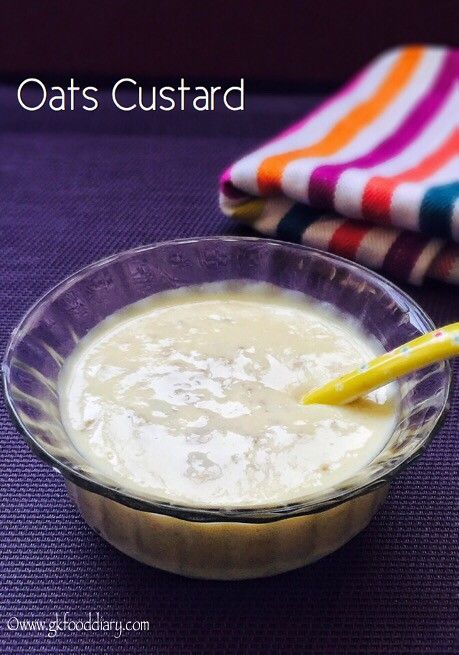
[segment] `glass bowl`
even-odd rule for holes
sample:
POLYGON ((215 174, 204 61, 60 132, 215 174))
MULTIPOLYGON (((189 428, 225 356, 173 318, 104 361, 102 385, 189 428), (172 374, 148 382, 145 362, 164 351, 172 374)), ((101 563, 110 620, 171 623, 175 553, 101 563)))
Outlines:
POLYGON ((69 491, 88 524, 120 550, 146 563, 189 576, 224 579, 271 575, 307 564, 335 550, 366 526, 386 495, 391 478, 424 450, 447 408, 451 379, 450 364, 441 362, 404 378, 399 384, 400 410, 394 433, 384 449, 371 463, 340 485, 295 503, 273 507, 251 508, 188 507, 136 495, 119 486, 84 459, 67 436, 60 419, 56 382, 63 362, 83 336, 105 317, 129 304, 159 292, 190 285, 229 280, 263 281, 306 294, 319 303, 328 303, 355 321, 387 351, 434 328, 432 321, 410 297, 381 276, 342 258, 299 245, 259 238, 211 237, 157 243, 116 254, 86 267, 59 283, 34 304, 13 332, 3 362, 5 392, 11 414, 26 441, 37 455, 63 474, 69 491))

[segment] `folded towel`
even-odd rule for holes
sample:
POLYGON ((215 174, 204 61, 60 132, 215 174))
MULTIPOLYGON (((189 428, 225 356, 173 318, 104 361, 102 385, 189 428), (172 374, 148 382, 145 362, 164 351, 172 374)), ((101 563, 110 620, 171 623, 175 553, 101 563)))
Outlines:
POLYGON ((381 55, 338 92, 303 119, 255 151, 235 163, 221 176, 220 205, 226 214, 246 223, 262 233, 331 251, 413 283, 420 283, 426 276, 459 284, 459 212, 459 51, 438 47, 412 46, 392 50, 381 55))

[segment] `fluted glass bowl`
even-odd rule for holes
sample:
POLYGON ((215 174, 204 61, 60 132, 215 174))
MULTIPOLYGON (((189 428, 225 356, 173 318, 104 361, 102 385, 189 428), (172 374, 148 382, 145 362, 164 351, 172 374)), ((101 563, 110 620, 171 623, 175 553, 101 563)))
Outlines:
POLYGON ((20 431, 35 453, 63 474, 71 494, 88 523, 114 545, 138 559, 171 571, 201 577, 227 578, 265 576, 302 565, 334 550, 365 526, 384 497, 391 478, 424 450, 447 407, 452 374, 448 363, 439 363, 405 377, 399 385, 399 416, 392 436, 384 449, 371 463, 340 485, 294 503, 275 507, 249 508, 189 507, 143 497, 123 488, 91 465, 76 449, 63 428, 58 407, 57 378, 64 361, 82 337, 104 318, 125 306, 156 293, 185 286, 225 280, 263 281, 304 293, 319 303, 328 303, 360 324, 387 351, 434 328, 431 320, 410 297, 382 277, 347 260, 302 246, 259 238, 211 237, 157 243, 116 254, 78 271, 49 291, 29 310, 11 336, 2 367, 7 402, 20 431))

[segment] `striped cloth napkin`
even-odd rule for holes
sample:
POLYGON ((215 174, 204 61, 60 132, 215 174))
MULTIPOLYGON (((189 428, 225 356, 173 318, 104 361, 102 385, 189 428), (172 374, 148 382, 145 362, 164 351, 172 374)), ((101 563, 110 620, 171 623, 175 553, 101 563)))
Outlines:
POLYGON ((264 145, 235 163, 221 176, 220 203, 224 213, 250 225, 262 233, 328 250, 412 283, 420 283, 427 277, 459 284, 459 111, 459 51, 438 47, 409 46, 388 51, 376 59, 338 92, 314 111, 264 145))

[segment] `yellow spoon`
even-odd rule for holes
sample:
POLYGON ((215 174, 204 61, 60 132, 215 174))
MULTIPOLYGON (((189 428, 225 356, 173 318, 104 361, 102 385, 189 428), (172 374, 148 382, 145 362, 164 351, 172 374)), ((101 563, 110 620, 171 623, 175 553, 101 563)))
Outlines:
POLYGON ((302 399, 302 404, 321 404, 340 405, 348 403, 396 379, 435 362, 459 355, 459 321, 437 329, 413 340, 385 354, 374 359, 351 372, 333 380, 322 386, 306 394, 302 399))

